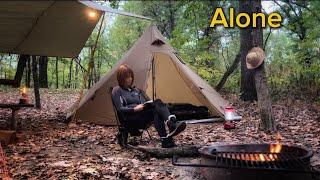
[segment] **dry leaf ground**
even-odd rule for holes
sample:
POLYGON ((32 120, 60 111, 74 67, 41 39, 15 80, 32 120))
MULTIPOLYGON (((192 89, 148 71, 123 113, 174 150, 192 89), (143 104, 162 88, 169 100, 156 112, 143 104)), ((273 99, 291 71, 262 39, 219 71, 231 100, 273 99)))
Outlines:
MULTIPOLYGON (((11 177, 15 179, 176 179, 187 178, 177 167, 172 166, 171 159, 156 159, 136 151, 123 149, 116 143, 115 135, 117 131, 115 127, 107 127, 81 122, 73 122, 68 125, 63 123, 65 112, 76 100, 78 92, 69 90, 41 90, 42 110, 32 109, 24 109, 19 111, 18 117, 20 124, 20 132, 23 138, 20 142, 5 147, 11 177)), ((235 96, 229 96, 238 113, 243 116, 243 120, 236 124, 236 130, 224 130, 222 123, 189 125, 186 131, 176 138, 176 144, 181 145, 186 144, 209 145, 215 143, 252 143, 275 142, 275 135, 268 135, 259 130, 259 114, 256 103, 250 103, 239 101, 235 96)), ((312 165, 320 169, 320 109, 319 105, 297 100, 281 100, 273 103, 273 108, 279 132, 282 136, 282 142, 288 144, 303 145, 313 150, 312 165)), ((0 103, 16 103, 19 97, 18 90, 8 89, 0 91, 0 103)), ((145 132, 143 139, 135 139, 141 144, 147 144, 151 146, 159 146, 158 137, 155 130, 151 127, 152 141, 145 132)), ((7 125, 6 121, 10 118, 10 110, 0 109, 0 125, 3 130, 7 125)), ((188 179, 197 179, 197 175, 188 179)))

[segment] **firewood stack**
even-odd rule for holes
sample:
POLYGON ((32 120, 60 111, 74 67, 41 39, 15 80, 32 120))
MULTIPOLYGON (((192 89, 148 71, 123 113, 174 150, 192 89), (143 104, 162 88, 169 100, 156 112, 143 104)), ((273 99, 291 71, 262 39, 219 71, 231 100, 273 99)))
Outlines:
POLYGON ((0 142, 0 178, 4 180, 8 180, 12 178, 9 177, 8 170, 6 165, 7 163, 7 159, 4 153, 0 142))

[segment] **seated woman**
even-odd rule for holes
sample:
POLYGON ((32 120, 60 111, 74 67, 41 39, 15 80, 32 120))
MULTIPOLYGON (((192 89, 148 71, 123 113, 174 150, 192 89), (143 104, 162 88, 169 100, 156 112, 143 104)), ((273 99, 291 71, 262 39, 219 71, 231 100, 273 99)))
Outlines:
POLYGON ((174 147, 175 145, 172 137, 176 135, 185 130, 186 126, 186 122, 177 122, 175 115, 171 115, 166 105, 159 99, 156 100, 150 104, 145 102, 149 100, 145 93, 138 89, 132 86, 134 79, 134 75, 133 71, 129 67, 129 66, 124 64, 119 67, 117 74, 117 78, 119 86, 114 87, 112 91, 112 97, 117 110, 123 113, 125 117, 125 122, 127 126, 138 129, 144 127, 152 121, 160 137, 162 143, 162 147, 167 148, 174 147), (167 134, 165 126, 166 124, 170 132, 167 134))

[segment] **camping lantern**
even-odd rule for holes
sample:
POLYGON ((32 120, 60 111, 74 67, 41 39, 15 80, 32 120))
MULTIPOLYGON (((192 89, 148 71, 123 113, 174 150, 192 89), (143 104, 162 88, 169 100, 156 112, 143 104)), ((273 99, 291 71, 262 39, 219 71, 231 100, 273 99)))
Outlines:
POLYGON ((19 99, 19 104, 28 104, 28 100, 27 89, 25 86, 21 88, 20 91, 22 97, 19 99))
POLYGON ((235 111, 233 107, 229 106, 228 106, 226 107, 225 108, 225 119, 228 121, 230 121, 234 119, 235 111))
POLYGON ((231 120, 233 120, 235 115, 235 111, 233 107, 229 106, 228 105, 225 109, 225 118, 226 122, 224 124, 224 129, 228 130, 229 129, 235 129, 235 123, 231 120))

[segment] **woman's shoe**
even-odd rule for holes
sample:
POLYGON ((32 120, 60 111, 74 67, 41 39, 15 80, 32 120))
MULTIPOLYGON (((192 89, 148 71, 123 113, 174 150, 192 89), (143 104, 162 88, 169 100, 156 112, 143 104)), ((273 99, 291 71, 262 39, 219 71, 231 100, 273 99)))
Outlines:
POLYGON ((184 122, 177 122, 177 121, 175 117, 176 116, 169 116, 169 120, 166 121, 166 125, 168 126, 169 130, 169 135, 168 133, 167 137, 172 137, 177 135, 186 129, 186 123, 184 122))

